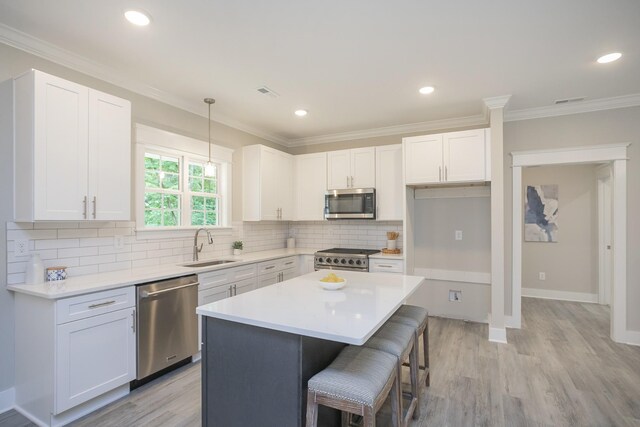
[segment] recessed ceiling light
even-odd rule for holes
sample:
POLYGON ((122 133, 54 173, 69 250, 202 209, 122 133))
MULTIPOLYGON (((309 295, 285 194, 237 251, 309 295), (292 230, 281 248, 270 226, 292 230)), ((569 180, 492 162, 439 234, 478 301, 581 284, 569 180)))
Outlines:
POLYGON ((431 86, 427 86, 420 88, 419 91, 422 94, 430 94, 434 92, 435 88, 431 86))
POLYGON ((138 26, 147 26, 150 22, 150 18, 148 14, 139 10, 134 10, 133 9, 125 11, 124 15, 127 20, 131 23, 138 26))
POLYGON ((618 52, 614 52, 616 53, 610 53, 602 56, 597 59, 597 63, 603 64, 613 62, 621 58, 622 54, 618 52))
POLYGON ((294 112, 294 114, 300 117, 303 117, 307 115, 308 113, 308 111, 303 109, 299 109, 294 112))

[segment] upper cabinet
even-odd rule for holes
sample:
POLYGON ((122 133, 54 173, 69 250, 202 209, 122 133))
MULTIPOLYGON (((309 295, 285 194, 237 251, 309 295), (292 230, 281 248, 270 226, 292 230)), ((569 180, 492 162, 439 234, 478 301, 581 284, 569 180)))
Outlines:
POLYGON ((293 220, 293 156, 278 150, 261 145, 252 145, 243 148, 243 221, 280 220, 293 220))
POLYGON ((405 184, 411 185, 457 183, 490 181, 490 141, 488 128, 473 130, 404 138, 405 184))
POLYGON ((352 188, 376 188, 375 155, 375 147, 362 148, 327 152, 327 188, 330 190, 352 188))
POLYGON ((131 170, 131 102, 32 69, 14 80, 15 221, 64 220, 129 220, 131 216, 130 208, 131 170))
POLYGON ((295 212, 294 216, 295 220, 303 221, 324 220, 324 198, 327 188, 327 153, 323 152, 321 153, 307 154, 294 156, 294 181, 295 189, 294 194, 295 212))
POLYGON ((402 144, 396 145, 380 146, 375 148, 376 166, 376 188, 377 220, 403 220, 403 197, 404 191, 402 167, 402 144))

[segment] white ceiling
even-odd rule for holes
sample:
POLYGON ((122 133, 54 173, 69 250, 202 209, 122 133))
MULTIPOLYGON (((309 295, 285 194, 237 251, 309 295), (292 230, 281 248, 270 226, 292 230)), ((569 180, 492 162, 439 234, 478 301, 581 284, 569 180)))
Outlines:
POLYGON ((156 97, 205 116, 208 110, 203 97, 214 97, 217 101, 211 112, 215 118, 276 141, 293 144, 331 134, 354 133, 362 130, 482 115, 482 98, 511 94, 509 110, 522 110, 550 106, 558 99, 586 96, 587 101, 640 93, 640 2, 636 0, 548 0, 526 1, 502 0, 399 1, 379 0, 268 1, 244 0, 223 1, 203 0, 114 0, 0 0, 0 23, 76 54, 114 75, 111 81, 127 81, 154 93, 156 97), (145 28, 134 27, 123 19, 123 11, 129 7, 143 8, 152 15, 152 24, 145 28), (594 62, 599 55, 617 50, 625 54, 621 60, 605 66, 594 62), (281 95, 275 99, 258 93, 256 89, 264 84, 281 95), (435 85, 436 93, 426 96, 417 93, 419 86, 435 85), (296 108, 309 109, 309 115, 301 119, 292 114, 296 108))

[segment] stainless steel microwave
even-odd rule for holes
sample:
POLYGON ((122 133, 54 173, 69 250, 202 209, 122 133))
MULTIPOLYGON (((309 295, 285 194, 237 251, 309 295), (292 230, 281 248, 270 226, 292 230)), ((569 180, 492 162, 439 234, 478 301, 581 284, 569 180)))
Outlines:
POLYGON ((364 189, 351 189, 331 190, 326 192, 325 197, 324 217, 329 220, 342 219, 376 219, 376 204, 375 189, 371 188, 364 189))

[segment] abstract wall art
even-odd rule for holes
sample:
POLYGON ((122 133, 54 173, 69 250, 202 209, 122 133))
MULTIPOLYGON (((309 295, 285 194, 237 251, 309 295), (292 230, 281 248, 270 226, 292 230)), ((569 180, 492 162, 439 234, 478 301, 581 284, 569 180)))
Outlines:
POLYGON ((527 242, 550 242, 554 243, 558 241, 558 185, 540 185, 538 186, 527 186, 524 225, 524 240, 527 242))

